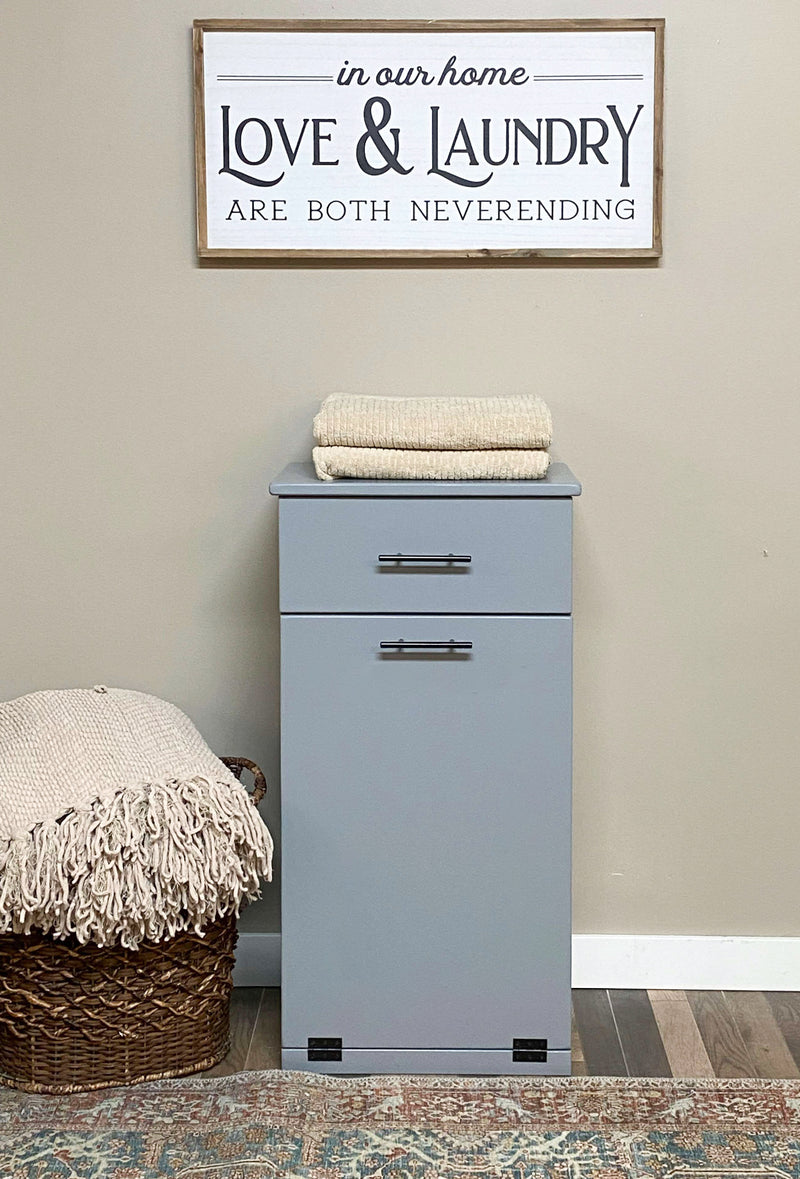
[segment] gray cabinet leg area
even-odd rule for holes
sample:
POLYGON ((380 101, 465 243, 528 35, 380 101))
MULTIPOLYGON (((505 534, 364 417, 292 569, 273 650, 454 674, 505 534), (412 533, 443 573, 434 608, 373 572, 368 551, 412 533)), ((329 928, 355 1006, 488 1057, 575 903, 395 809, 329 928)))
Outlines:
POLYGON ((282 1053, 282 1068, 342 1075, 382 1073, 396 1074, 535 1075, 570 1075, 571 1067, 570 1050, 549 1052, 546 1061, 541 1063, 514 1063, 510 1052, 450 1050, 358 1049, 344 1051, 340 1062, 309 1062, 305 1050, 283 1048, 282 1053))

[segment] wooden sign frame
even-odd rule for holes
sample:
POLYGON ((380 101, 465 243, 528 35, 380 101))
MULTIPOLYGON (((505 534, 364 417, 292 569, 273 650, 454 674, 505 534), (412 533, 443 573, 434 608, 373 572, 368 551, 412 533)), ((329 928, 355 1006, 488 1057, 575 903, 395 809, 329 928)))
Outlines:
MULTIPOLYGON (((664 18, 622 20, 438 21, 196 20, 193 28, 197 228, 197 249, 200 260, 255 261, 268 264, 323 262, 364 263, 531 263, 547 258, 652 259, 661 256, 664 18), (431 122, 427 175, 422 163, 415 174, 416 191, 409 194, 406 142, 421 143, 424 112, 437 121, 441 102, 457 100, 477 105, 470 113, 476 126, 483 103, 504 103, 505 118, 482 118, 484 138, 495 133, 495 124, 505 128, 506 163, 518 168, 493 168, 488 177, 467 170, 479 163, 474 128, 451 111, 448 135, 442 140, 459 162, 446 169, 439 160, 438 122, 431 122), (229 61, 239 39, 208 39, 217 34, 323 34, 312 42, 283 37, 282 47, 309 46, 309 55, 297 58, 305 70, 313 60, 325 60, 325 68, 339 72, 317 77, 222 74, 206 75, 212 44, 218 61, 229 61), (440 54, 442 71, 416 64, 419 102, 412 110, 411 83, 401 84, 403 76, 410 78, 414 59, 402 64, 386 50, 387 66, 369 72, 347 50, 346 34, 357 47, 428 45, 416 40, 396 41, 396 34, 446 35, 454 53, 440 54), (406 183, 397 205, 403 225, 330 225, 330 209, 353 216, 371 207, 368 199, 344 199, 343 189, 329 189, 329 201, 310 199, 302 186, 313 165, 319 165, 319 194, 334 172, 337 185, 352 174, 358 193, 375 177, 373 192, 382 196, 371 201, 373 222, 387 220, 394 196, 385 196, 390 184, 394 195, 406 183), (652 72, 601 74, 594 49, 606 40, 573 38, 585 34, 652 34, 652 72), (636 197, 647 210, 634 228, 611 220, 634 220, 636 205, 590 195, 562 187, 553 195, 536 188, 542 175, 559 184, 576 186, 590 174, 605 181, 610 175, 632 187, 625 171, 639 113, 644 114, 635 154, 630 152, 636 197), (537 74, 521 49, 536 44, 546 54, 553 45, 559 63, 575 47, 575 62, 587 61, 592 69, 537 74), (536 101, 545 104, 536 121, 507 117, 513 88, 536 85, 536 101), (271 94, 282 112, 270 129, 262 97, 271 94), (486 34, 486 48, 501 50, 475 65, 474 49, 486 34), (343 138, 342 126, 358 113, 360 137, 343 138), (569 41, 518 39, 517 34, 567 34, 569 41), (285 165, 278 180, 257 170, 267 161, 285 165), (498 231, 475 227, 485 211, 502 224, 498 231), (259 104, 235 110, 236 98, 245 93, 259 96, 259 104), (331 117, 318 95, 335 97, 341 117, 331 117), (507 227, 513 215, 538 226, 537 231, 507 227), (627 110, 622 114, 608 98, 623 94, 627 110), (310 101, 316 105, 289 112, 290 102, 310 101), (533 187, 528 196, 520 196, 519 177, 533 187), (359 168, 356 172, 352 154, 362 139, 359 168), (451 183, 448 192, 431 188, 442 178, 451 183), (461 45, 473 51, 472 59, 457 56, 461 45), (551 104, 554 93, 563 94, 563 108, 551 104), (431 231, 430 217, 448 223, 431 231), (383 38, 383 42, 365 42, 360 34, 383 38), (503 180, 487 191, 484 186, 502 174, 503 180), (312 244, 315 232, 320 234, 321 249, 312 244), (413 139, 403 118, 419 133, 413 139), (511 160, 510 127, 516 140, 511 160), (566 172, 545 165, 570 165, 566 172), (562 227, 581 216, 577 227, 562 227), (284 176, 290 183, 276 192, 284 176), (519 57, 508 59, 512 45, 519 57), (411 234, 425 240, 410 243, 411 234), (499 240, 504 233, 515 241, 499 240), (221 216, 230 203, 230 215, 221 216)), ((625 50, 649 59, 649 40, 625 38, 625 50)), ((258 42, 249 38, 244 60, 253 64, 258 42)), ((484 139, 484 171, 497 162, 484 139)), ((619 69, 621 39, 609 43, 619 69)), ((596 191, 611 191, 611 183, 596 191)))

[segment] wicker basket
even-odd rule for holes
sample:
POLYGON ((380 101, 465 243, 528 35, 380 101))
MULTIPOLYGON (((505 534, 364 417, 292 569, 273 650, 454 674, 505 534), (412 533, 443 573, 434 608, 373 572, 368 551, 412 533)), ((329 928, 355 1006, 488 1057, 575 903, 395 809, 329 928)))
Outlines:
MULTIPOLYGON (((230 1041, 229 1008, 237 930, 234 916, 223 917, 208 925, 201 935, 186 932, 161 942, 143 942, 137 950, 77 943, 74 939, 56 940, 45 934, 0 934, 0 1082, 26 1091, 55 1094, 77 1092, 184 1075, 212 1067, 227 1053, 230 1041)), ((222 758, 238 777, 244 767, 254 773, 253 801, 256 805, 265 795, 266 783, 260 768, 243 758, 222 758)))

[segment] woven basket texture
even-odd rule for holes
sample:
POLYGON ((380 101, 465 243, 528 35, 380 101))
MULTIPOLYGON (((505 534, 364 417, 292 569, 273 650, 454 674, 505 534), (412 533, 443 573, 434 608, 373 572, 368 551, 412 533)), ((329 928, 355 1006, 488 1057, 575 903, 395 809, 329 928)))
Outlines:
MULTIPOLYGON (((180 1076, 210 1068, 226 1055, 230 1041, 229 1009, 237 931, 236 918, 230 914, 207 925, 201 934, 185 932, 160 942, 143 942, 137 950, 78 943, 74 938, 59 941, 43 933, 0 935, 0 1083, 28 1091, 53 1094, 77 1092, 180 1076)), ((246 767, 254 773, 253 802, 258 803, 266 790, 263 774, 252 762, 225 758, 235 773, 246 767)))

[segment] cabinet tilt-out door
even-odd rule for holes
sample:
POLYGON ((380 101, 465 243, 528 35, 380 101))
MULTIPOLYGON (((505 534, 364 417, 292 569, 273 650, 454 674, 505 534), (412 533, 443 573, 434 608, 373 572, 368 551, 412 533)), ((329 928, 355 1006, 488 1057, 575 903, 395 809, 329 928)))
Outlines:
POLYGON ((282 617, 283 1047, 306 1049, 310 1037, 340 1038, 345 1049, 438 1049, 508 1052, 515 1038, 547 1039, 550 1051, 570 1048, 570 948, 571 618, 567 616, 383 615, 305 615, 282 617))

